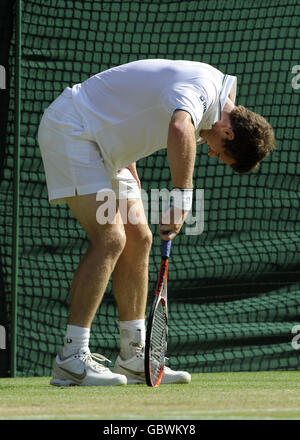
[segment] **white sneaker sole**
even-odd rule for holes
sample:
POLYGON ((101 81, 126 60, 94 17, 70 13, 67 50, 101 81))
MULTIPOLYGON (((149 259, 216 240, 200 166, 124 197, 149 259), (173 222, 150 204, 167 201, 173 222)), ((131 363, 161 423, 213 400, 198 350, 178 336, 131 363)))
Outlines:
POLYGON ((51 379, 50 382, 51 385, 56 386, 68 387, 69 386, 83 386, 80 384, 76 383, 69 380, 57 379, 51 379))
POLYGON ((122 381, 118 379, 110 382, 94 384, 84 383, 77 383, 73 381, 66 379, 62 379, 54 378, 50 380, 50 384, 53 386, 61 387, 80 386, 122 386, 127 385, 127 382, 126 378, 122 381))

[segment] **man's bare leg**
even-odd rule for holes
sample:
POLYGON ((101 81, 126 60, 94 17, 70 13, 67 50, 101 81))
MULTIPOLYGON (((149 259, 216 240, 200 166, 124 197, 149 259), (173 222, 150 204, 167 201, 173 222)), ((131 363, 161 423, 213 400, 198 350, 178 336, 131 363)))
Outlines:
POLYGON ((82 259, 75 274, 71 290, 71 305, 64 346, 60 354, 56 357, 52 372, 51 384, 57 386, 81 385, 86 386, 99 386, 124 385, 128 382, 125 375, 112 372, 101 364, 105 359, 99 355, 91 354, 89 348, 90 327, 96 312, 99 306, 108 283, 109 278, 124 247, 126 238, 123 226, 119 219, 120 214, 116 213, 116 224, 98 224, 96 213, 100 203, 96 201, 96 194, 81 196, 76 196, 67 200, 68 205, 75 216, 86 232, 90 240, 90 247, 82 259))
POLYGON ((147 223, 142 202, 141 200, 129 200, 127 206, 127 211, 130 215, 135 208, 135 214, 132 218, 139 218, 139 224, 132 224, 129 218, 123 219, 126 236, 126 244, 124 249, 117 262, 113 275, 113 287, 114 293, 118 307, 120 322, 120 334, 121 356, 125 359, 134 355, 134 351, 129 344, 134 340, 143 344, 145 337, 145 311, 147 302, 148 288, 149 255, 152 243, 152 235, 147 223), (135 336, 139 334, 139 339, 135 336))
POLYGON ((134 207, 140 220, 140 224, 131 224, 130 221, 124 222, 124 227, 126 235, 126 244, 118 260, 113 273, 113 288, 118 307, 120 321, 127 321, 145 318, 145 310, 147 301, 148 287, 149 254, 151 249, 152 241, 152 235, 148 226, 141 200, 128 200, 128 212, 134 207))
POLYGON ((91 195, 78 196, 67 199, 68 206, 87 234, 90 240, 90 245, 87 251, 83 257, 75 273, 71 289, 71 303, 68 324, 69 338, 67 333, 66 341, 72 339, 74 346, 65 343, 64 354, 68 354, 83 344, 87 345, 89 337, 89 331, 96 312, 100 304, 106 289, 109 279, 117 261, 124 248, 126 239, 124 229, 118 212, 117 211, 115 224, 98 224, 96 217, 96 212, 101 203, 96 201, 96 194, 89 194, 91 195))

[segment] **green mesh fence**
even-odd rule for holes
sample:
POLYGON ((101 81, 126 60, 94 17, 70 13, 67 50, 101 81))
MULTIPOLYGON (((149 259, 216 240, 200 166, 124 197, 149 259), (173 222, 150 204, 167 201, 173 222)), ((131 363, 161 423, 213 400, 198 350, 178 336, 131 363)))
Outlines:
MULTIPOLYGON (((275 128, 278 148, 256 172, 248 175, 237 175, 228 167, 207 156, 206 146, 202 146, 197 157, 195 187, 204 189, 205 205, 204 232, 200 235, 186 235, 184 229, 174 242, 169 271, 169 304, 170 312, 169 365, 194 372, 258 370, 269 369, 299 369, 299 352, 291 344, 293 327, 300 322, 300 209, 299 90, 295 85, 293 66, 300 64, 299 51, 300 6, 298 0, 233 0, 187 1, 171 0, 117 1, 23 0, 22 31, 22 99, 21 150, 19 296, 17 338, 17 375, 50 375, 53 359, 62 344, 68 315, 70 283, 74 272, 88 244, 84 233, 65 206, 49 207, 44 171, 37 143, 37 129, 43 111, 64 88, 84 80, 93 74, 116 65, 143 58, 164 58, 193 60, 210 63, 224 72, 238 77, 237 102, 265 116, 275 128)), ((12 312, 11 307, 12 228, 15 42, 14 37, 5 41, 9 52, 8 109, 1 102, 1 112, 8 115, 8 121, 1 139, 0 227, 1 253, 1 317, 8 326, 12 312)), ((91 348, 114 360, 118 352, 119 343, 116 308, 110 284, 92 327, 91 348)), ((165 151, 161 151, 153 156, 139 161, 138 167, 144 190, 169 187, 170 178, 165 151)), ((159 262, 160 243, 155 225, 150 225, 155 236, 151 254, 149 292, 153 289, 159 262)))
MULTIPOLYGON (((10 43, 12 31, 12 9, 9 0, 4 0, 0 6, 0 27, 1 31, 0 48, 0 75, 5 75, 0 77, 0 177, 1 187, 5 177, 4 167, 6 148, 6 130, 8 115, 8 110, 9 98, 8 89, 9 77, 8 60, 10 43)), ((11 254, 10 244, 11 240, 6 242, 5 251, 4 250, 3 241, 5 232, 2 227, 2 223, 8 221, 8 217, 5 212, 6 206, 3 202, 2 191, 1 194, 1 201, 0 205, 1 211, 0 219, 1 225, 1 230, 0 234, 1 238, 0 255, 0 326, 7 331, 9 324, 9 317, 7 313, 6 290, 4 287, 5 283, 5 276, 9 276, 10 270, 7 266, 7 261, 5 256, 7 253, 11 254)), ((9 365, 8 350, 2 348, 0 351, 0 377, 7 375, 9 365)), ((11 265, 11 261, 8 263, 11 265)), ((7 342, 5 337, 5 342, 7 342)), ((11 239, 11 230, 10 237, 11 239)))

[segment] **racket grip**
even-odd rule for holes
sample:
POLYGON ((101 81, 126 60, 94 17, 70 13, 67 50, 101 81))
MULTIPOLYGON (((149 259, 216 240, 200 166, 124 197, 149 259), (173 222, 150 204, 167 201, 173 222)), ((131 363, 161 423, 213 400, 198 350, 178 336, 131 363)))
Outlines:
MULTIPOLYGON (((172 241, 170 240, 168 241, 162 240, 161 252, 161 256, 164 257, 169 258, 172 244, 172 241)), ((166 233, 168 233, 167 231, 166 233)))

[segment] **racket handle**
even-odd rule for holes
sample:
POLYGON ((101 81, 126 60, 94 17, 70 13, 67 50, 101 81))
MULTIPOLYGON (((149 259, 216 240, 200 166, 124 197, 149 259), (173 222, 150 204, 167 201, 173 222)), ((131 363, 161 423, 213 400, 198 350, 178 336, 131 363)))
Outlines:
MULTIPOLYGON (((164 257, 169 258, 172 244, 172 241, 170 240, 168 241, 162 240, 161 252, 161 256, 164 257)), ((166 234, 168 233, 167 231, 166 234)))

